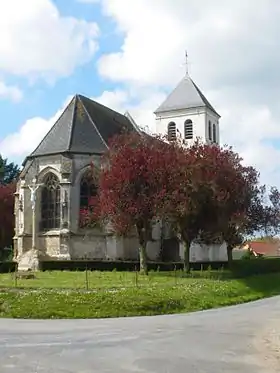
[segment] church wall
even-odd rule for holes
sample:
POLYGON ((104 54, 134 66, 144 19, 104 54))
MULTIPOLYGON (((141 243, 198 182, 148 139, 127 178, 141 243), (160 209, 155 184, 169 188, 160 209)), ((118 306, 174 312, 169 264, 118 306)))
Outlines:
POLYGON ((176 123, 176 127, 179 131, 179 135, 178 133, 177 136, 181 135, 183 139, 184 135, 184 124, 187 119, 192 120, 193 124, 193 140, 188 140, 188 144, 193 143, 197 138, 201 138, 202 141, 205 140, 206 134, 206 108, 198 108, 196 109, 188 109, 174 112, 170 112, 159 114, 161 115, 157 114, 156 123, 156 128, 157 134, 166 135, 167 133, 168 123, 172 121, 176 123))
MULTIPOLYGON (((227 251, 227 246, 226 242, 224 242, 220 244, 210 244, 210 245, 198 243, 199 242, 192 242, 190 248, 190 262, 213 262, 226 261, 228 260, 227 251)), ((180 241, 180 257, 182 261, 184 257, 184 243, 180 241)))
POLYGON ((80 259, 95 259, 99 260, 106 259, 106 237, 101 234, 99 235, 95 234, 88 234, 87 236, 77 235, 71 237, 71 249, 70 256, 71 254, 71 259, 75 260, 80 259))

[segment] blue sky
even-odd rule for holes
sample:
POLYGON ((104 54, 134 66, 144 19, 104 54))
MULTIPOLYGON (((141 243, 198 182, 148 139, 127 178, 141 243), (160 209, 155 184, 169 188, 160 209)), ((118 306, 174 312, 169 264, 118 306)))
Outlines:
MULTIPOLYGON (((88 62, 76 68, 72 75, 58 79, 54 84, 49 82, 39 81, 31 85, 25 77, 16 78, 12 76, 7 77, 6 82, 10 84, 17 84, 24 93, 22 100, 16 104, 7 99, 0 100, 0 110, 3 118, 9 118, 7 123, 3 123, 0 129, 0 139, 14 131, 29 118, 39 116, 48 117, 54 114, 68 95, 79 93, 90 96, 99 96, 103 90, 114 88, 115 84, 100 78, 97 72, 95 63, 101 53, 119 48, 122 40, 121 36, 114 33, 114 22, 102 16, 100 6, 96 5, 91 6, 81 4, 74 0, 58 0, 53 1, 62 16, 74 16, 85 20, 89 22, 97 22, 100 28, 99 49, 93 58, 88 62)), ((55 58, 55 56, 50 56, 50 58, 55 58)))
POLYGON ((0 107, 2 120, 0 127, 0 153, 19 163, 31 152, 53 124, 73 94, 81 93, 122 112, 128 109, 138 124, 155 130, 155 121, 153 112, 184 74, 184 49, 188 49, 190 74, 222 117, 220 123, 222 142, 232 145, 244 158, 246 162, 260 169, 263 182, 280 185, 280 127, 279 123, 280 77, 279 71, 280 55, 278 45, 280 5, 278 0, 236 0, 229 8, 224 0, 214 0, 208 4, 203 0, 176 0, 176 8, 171 0, 24 0, 11 0, 3 6, 0 16, 0 107))

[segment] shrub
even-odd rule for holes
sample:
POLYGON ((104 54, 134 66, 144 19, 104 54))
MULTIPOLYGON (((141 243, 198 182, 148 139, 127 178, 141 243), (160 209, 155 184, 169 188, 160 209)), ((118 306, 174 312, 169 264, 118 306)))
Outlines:
POLYGON ((15 272, 17 268, 17 263, 12 261, 7 261, 3 262, 0 262, 0 273, 6 273, 15 272))

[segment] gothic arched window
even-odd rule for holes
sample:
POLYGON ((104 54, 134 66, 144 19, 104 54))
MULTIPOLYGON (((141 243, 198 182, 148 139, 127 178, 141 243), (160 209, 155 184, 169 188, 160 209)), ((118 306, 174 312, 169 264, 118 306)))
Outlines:
POLYGON ((208 137, 211 142, 212 140, 212 127, 211 122, 209 119, 208 126, 208 137))
POLYGON ((184 138, 187 139, 192 139, 193 137, 193 124, 191 120, 189 119, 188 118, 185 122, 184 127, 184 138))
POLYGON ((95 183, 91 174, 87 173, 82 177, 80 185, 80 209, 87 209, 91 207, 92 199, 97 196, 98 190, 98 189, 95 183))
POLYGON ((60 228, 60 199, 61 201, 60 194, 60 186, 58 177, 52 173, 49 173, 46 177, 44 183, 42 187, 41 196, 41 230, 47 230, 60 228))
POLYGON ((169 141, 173 141, 176 140, 176 124, 174 122, 170 122, 169 124, 168 122, 168 139, 169 141))
POLYGON ((217 131, 216 124, 213 123, 213 142, 216 143, 217 141, 217 131))

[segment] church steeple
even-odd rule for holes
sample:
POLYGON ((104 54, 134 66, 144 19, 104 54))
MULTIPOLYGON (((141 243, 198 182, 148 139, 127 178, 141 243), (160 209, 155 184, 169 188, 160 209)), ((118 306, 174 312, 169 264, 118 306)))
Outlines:
POLYGON ((154 113, 156 114, 157 132, 165 135, 167 131, 173 139, 178 134, 185 139, 189 143, 199 137, 203 141, 209 143, 219 143, 219 120, 220 116, 191 78, 189 72, 188 55, 186 50, 185 52, 185 76, 168 96, 162 104, 158 107, 154 113))

